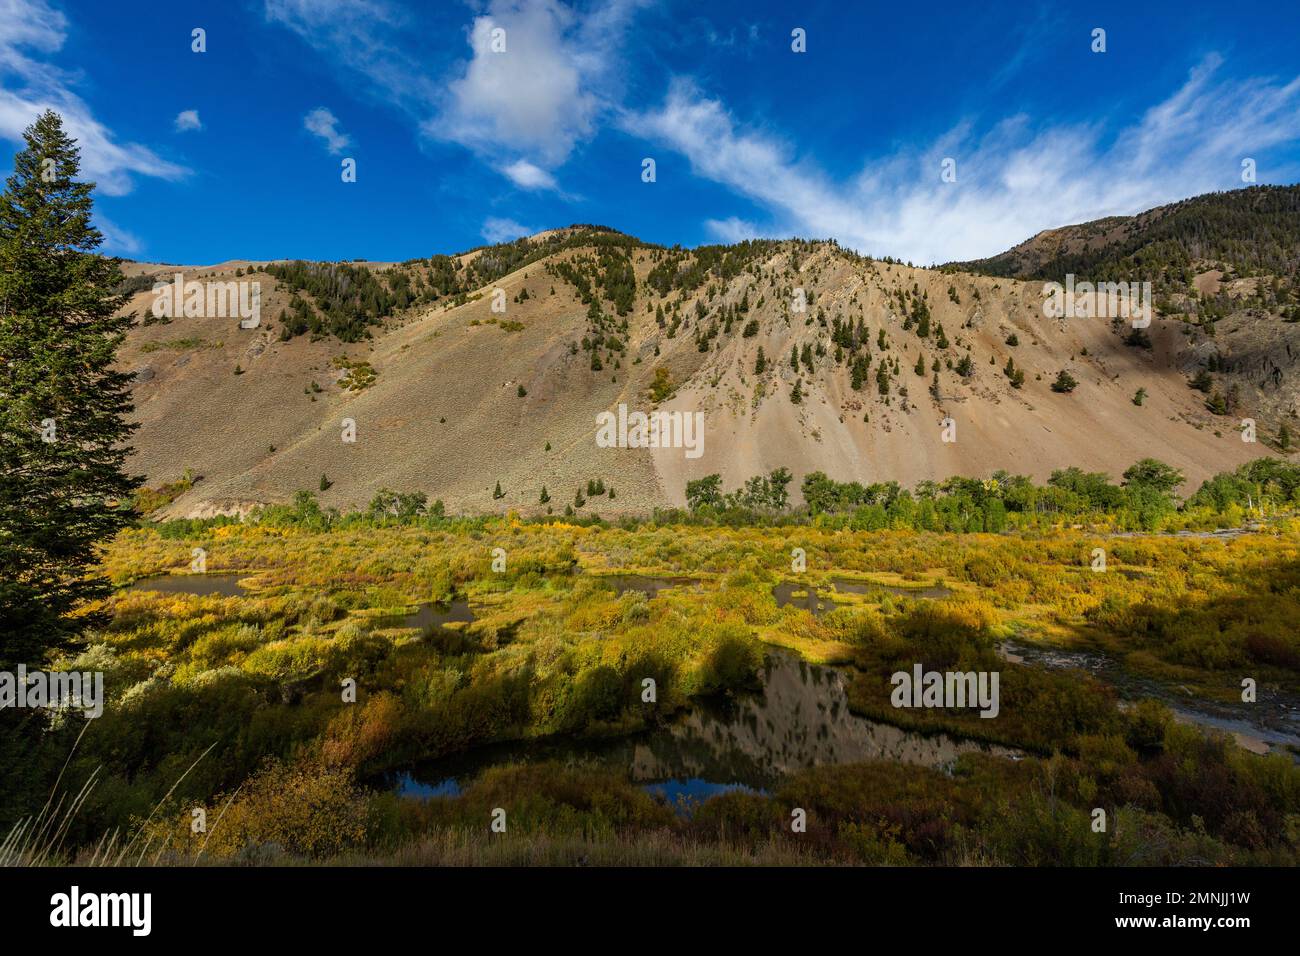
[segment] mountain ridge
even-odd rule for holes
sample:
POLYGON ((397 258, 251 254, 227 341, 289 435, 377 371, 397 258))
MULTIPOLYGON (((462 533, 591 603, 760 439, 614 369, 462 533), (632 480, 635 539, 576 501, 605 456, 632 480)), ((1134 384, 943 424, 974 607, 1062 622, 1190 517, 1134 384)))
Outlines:
MULTIPOLYGON (((1042 283, 862 257, 832 242, 789 239, 687 248, 656 246, 610 228, 574 225, 505 243, 393 264, 242 260, 201 268, 128 264, 135 324, 123 348, 122 365, 136 372, 137 435, 133 463, 155 485, 177 482, 186 471, 203 476, 160 513, 197 517, 286 500, 298 489, 316 490, 326 505, 361 507, 381 488, 422 491, 457 511, 563 512, 594 479, 617 490, 598 505, 608 515, 683 503, 685 482, 717 472, 729 488, 778 467, 840 479, 918 481, 1009 470, 1044 479, 1052 469, 1074 465, 1114 475, 1149 454, 1186 471, 1190 484, 1264 454, 1294 403, 1260 426, 1260 444, 1247 444, 1237 433, 1255 395, 1239 389, 1229 407, 1207 408, 1211 395, 1187 385, 1212 360, 1219 384, 1271 375, 1270 366, 1251 367, 1248 354, 1219 354, 1224 339, 1181 317, 1161 314, 1139 337, 1120 320, 1050 320, 1042 314, 1042 283), (256 281, 263 285, 261 325, 246 331, 228 317, 154 319, 150 278, 177 271, 200 282, 256 281), (596 415, 619 405, 705 415, 705 453, 691 460, 678 449, 609 449, 596 446, 596 415), (1053 390, 1064 371, 1075 390, 1053 390), (345 419, 353 422, 355 441, 345 441, 345 419)), ((1263 317, 1252 324, 1289 334, 1294 325, 1263 317)))

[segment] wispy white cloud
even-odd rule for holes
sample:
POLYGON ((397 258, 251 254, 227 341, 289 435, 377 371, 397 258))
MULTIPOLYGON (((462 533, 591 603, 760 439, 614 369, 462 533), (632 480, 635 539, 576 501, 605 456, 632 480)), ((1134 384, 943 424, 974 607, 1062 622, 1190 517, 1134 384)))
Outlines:
POLYGON ((484 222, 481 232, 482 236, 490 243, 507 242, 533 233, 537 230, 523 225, 511 219, 505 218, 490 217, 484 222))
POLYGON ((95 216, 95 225, 105 238, 100 250, 106 253, 134 257, 138 256, 143 249, 143 243, 136 235, 112 222, 99 211, 95 216))
POLYGON ((193 131, 198 131, 202 129, 202 124, 197 110, 187 110, 179 112, 174 121, 175 128, 178 132, 193 131))
POLYGON ((101 191, 109 195, 124 195, 133 189, 133 174, 172 180, 183 178, 189 171, 181 166, 163 159, 145 145, 119 142, 111 130, 95 118, 89 106, 73 91, 71 75, 40 58, 59 52, 66 38, 69 23, 63 13, 45 0, 0 0, 0 137, 20 143, 24 131, 47 108, 59 113, 69 134, 79 142, 82 173, 86 178, 96 181, 101 191))
POLYGON ((389 0, 264 0, 267 20, 288 28, 313 48, 357 74, 377 96, 413 113, 423 114, 439 95, 438 85, 427 75, 427 65, 408 51, 402 40, 411 36, 413 25, 408 12, 389 0))
MULTIPOLYGON (((1112 129, 1099 124, 1061 124, 1035 127, 1028 116, 1009 117, 981 134, 965 121, 923 149, 902 151, 870 161, 849 181, 836 181, 797 156, 794 148, 769 131, 747 128, 718 99, 707 96, 689 80, 674 81, 661 107, 622 116, 623 128, 684 154, 696 174, 724 185, 765 209, 778 231, 836 238, 857 250, 927 263, 992 255, 1046 228, 1112 215, 1127 214, 1208 191, 1241 187, 1240 162, 1276 146, 1300 140, 1300 77, 1287 81, 1219 79, 1220 58, 1212 55, 1191 70, 1185 84, 1127 128, 1112 129), (941 181, 941 163, 946 156, 956 160, 957 182, 941 181)), ((1295 175, 1295 169, 1271 170, 1276 180, 1295 175)), ((1259 181, 1268 181, 1271 171, 1261 164, 1259 181)), ((738 228, 709 224, 715 231, 738 228)))
POLYGON ((1013 21, 1011 29, 1016 45, 1001 67, 989 81, 988 88, 990 92, 998 90, 1005 85, 1028 64, 1047 55, 1052 48, 1052 42, 1059 33, 1056 17, 1048 6, 1040 6, 1031 18, 1023 17, 1013 21))
POLYGON ((304 118, 304 128, 324 141, 326 147, 331 154, 339 154, 353 143, 351 137, 338 128, 338 119, 328 108, 320 107, 309 112, 304 118))
POLYGON ((758 227, 755 223, 732 216, 724 219, 706 219, 704 224, 710 235, 722 242, 730 244, 752 239, 770 237, 770 233, 758 227))

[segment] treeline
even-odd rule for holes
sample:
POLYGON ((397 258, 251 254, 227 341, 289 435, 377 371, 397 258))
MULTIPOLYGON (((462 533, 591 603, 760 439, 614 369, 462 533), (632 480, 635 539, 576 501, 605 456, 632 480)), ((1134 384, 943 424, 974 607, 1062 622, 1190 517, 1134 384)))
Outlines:
POLYGON ((604 226, 575 224, 566 232, 558 232, 541 239, 520 238, 511 242, 497 244, 470 251, 479 253, 468 261, 463 270, 462 291, 469 291, 496 281, 515 271, 540 260, 569 249, 594 247, 598 252, 622 251, 624 260, 627 253, 636 248, 656 248, 638 239, 604 226))
POLYGON ((368 268, 344 263, 317 263, 299 260, 288 263, 267 265, 264 270, 296 293, 289 312, 282 311, 279 317, 281 338, 285 340, 309 332, 314 336, 332 335, 346 342, 357 342, 366 336, 368 326, 376 324, 396 310, 409 306, 413 298, 409 288, 398 285, 397 292, 368 268), (309 294, 316 305, 315 310, 296 292, 309 294))
MULTIPOLYGON (((289 308, 279 316, 283 340, 307 333, 317 336, 331 335, 351 343, 367 336, 367 328, 398 311, 451 298, 456 305, 467 301, 470 294, 525 266, 567 249, 596 247, 591 267, 597 286, 623 316, 631 310, 637 288, 627 251, 647 245, 638 239, 601 226, 573 226, 572 230, 537 240, 521 239, 468 251, 478 253, 464 262, 459 256, 436 255, 427 259, 415 258, 381 271, 351 264, 298 261, 267 265, 264 270, 296 293, 289 308)), ((590 281, 580 288, 586 302, 595 297, 590 281)))
MULTIPOLYGON (((805 504, 790 517, 838 520, 853 530, 904 529, 949 532, 995 532, 1039 523, 1104 519, 1120 527, 1155 530, 1177 513, 1228 516, 1235 525, 1254 509, 1289 510, 1300 506, 1300 467, 1277 459, 1262 458, 1208 480, 1184 503, 1174 493, 1185 477, 1179 470, 1150 457, 1128 468, 1117 485, 1105 474, 1072 467, 1054 471, 1045 484, 1035 483, 1030 477, 999 471, 986 479, 952 477, 941 482, 923 481, 910 491, 895 481, 864 484, 856 481, 838 482, 819 471, 806 475, 800 487, 805 504)), ((692 516, 732 523, 769 523, 773 514, 787 511, 789 473, 782 468, 768 475, 751 478, 740 489, 724 494, 718 474, 686 483, 687 504, 692 516)))
POLYGON ((1222 512, 1232 508, 1251 509, 1259 507, 1282 508, 1300 503, 1300 467, 1283 460, 1272 458, 1260 458, 1241 466, 1233 472, 1223 472, 1204 482, 1195 494, 1186 503, 1187 508, 1204 508, 1222 512))
MULTIPOLYGON (((563 515, 536 515, 523 521, 621 527, 631 530, 647 525, 720 524, 738 527, 815 524, 861 531, 886 529, 966 533, 1002 531, 1066 523, 1104 523, 1121 530, 1157 530, 1184 527, 1236 527, 1252 514, 1292 513, 1300 509, 1300 466, 1275 458, 1261 458, 1207 480, 1184 502, 1174 493, 1185 477, 1179 470, 1150 457, 1128 468, 1117 485, 1106 474, 1073 467, 1055 470, 1044 484, 999 470, 987 479, 953 477, 940 482, 924 481, 909 490, 895 481, 868 483, 835 481, 820 471, 807 474, 799 487, 805 504, 791 506, 792 474, 784 467, 750 478, 730 492, 723 489, 721 476, 714 474, 686 482, 687 509, 655 509, 648 515, 624 515, 610 522, 595 513, 577 514, 570 505, 563 515)), ((495 515, 451 515, 440 498, 430 503, 427 494, 381 489, 365 508, 346 512, 321 506, 314 491, 299 490, 290 504, 270 505, 254 510, 243 523, 319 531, 364 526, 415 525, 432 528, 482 529, 495 515)), ((220 516, 202 519, 179 519, 157 524, 140 519, 166 537, 184 538, 214 527, 242 523, 238 517, 220 516)), ((605 483, 588 481, 588 497, 600 495, 605 483)))
POLYGON ((633 307, 637 288, 633 266, 627 250, 608 246, 600 246, 593 255, 577 256, 547 264, 547 272, 571 284, 578 293, 581 303, 598 306, 601 298, 612 302, 618 315, 623 316, 629 314, 633 307))
MULTIPOLYGON (((691 292, 703 285, 706 280, 719 279, 725 283, 740 274, 752 263, 777 251, 783 243, 776 240, 746 240, 732 245, 716 245, 702 246, 689 250, 676 245, 657 254, 658 260, 647 276, 646 283, 663 297, 673 291, 691 292)), ((795 245, 804 244, 799 240, 791 240, 795 245)))
POLYGON ((787 468, 782 467, 772 471, 765 476, 755 476, 748 479, 742 487, 729 493, 722 492, 720 475, 714 474, 701 479, 686 482, 686 493, 688 504, 692 511, 700 511, 706 508, 717 510, 747 509, 757 511, 784 511, 789 505, 789 485, 794 478, 787 468))

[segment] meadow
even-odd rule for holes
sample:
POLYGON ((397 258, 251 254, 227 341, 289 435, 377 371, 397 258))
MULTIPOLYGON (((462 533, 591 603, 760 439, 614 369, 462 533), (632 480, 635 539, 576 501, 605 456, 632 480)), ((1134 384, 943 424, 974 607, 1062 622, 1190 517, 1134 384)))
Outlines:
POLYGON ((84 608, 88 645, 59 665, 104 672, 109 704, 97 721, 60 713, 5 799, 7 825, 55 792, 80 799, 56 858, 87 863, 111 833, 134 862, 688 863, 1101 864, 1295 864, 1300 835, 1300 771, 1293 752, 1249 753, 1226 735, 1180 721, 1162 700, 1180 696, 1241 711, 1242 678, 1256 681, 1261 709, 1300 699, 1300 534, 1287 520, 1241 536, 1125 535, 1060 527, 989 534, 852 530, 831 520, 764 527, 697 523, 624 523, 360 516, 327 522, 306 495, 254 518, 146 524, 122 531, 102 553, 102 571, 118 586, 162 574, 185 574, 201 553, 207 575, 238 573, 243 593, 197 595, 122 588, 84 608), (512 745, 515 752, 548 742, 632 740, 712 702, 744 699, 762 687, 765 664, 774 652, 837 668, 854 714, 915 733, 997 743, 1019 759, 978 751, 930 768, 887 759, 794 768, 766 789, 719 792, 681 812, 608 762, 543 757, 487 763, 453 792, 419 799, 392 787, 394 773, 512 745), (961 708, 901 710, 890 705, 890 674, 920 663, 932 670, 999 671, 1002 703, 996 720, 961 708), (1105 655, 1114 675, 1016 662, 998 647, 1009 640, 1016 646, 1105 655), (408 614, 466 600, 474 619, 404 627, 408 614), (613 586, 614 574, 691 579, 653 594, 613 586), (772 592, 779 583, 816 598, 779 605, 772 592), (504 834, 490 827, 497 809, 509 820, 504 834), (791 828, 793 810, 806 814, 806 829, 791 828), (1105 832, 1093 829, 1096 809, 1106 811, 1105 832))

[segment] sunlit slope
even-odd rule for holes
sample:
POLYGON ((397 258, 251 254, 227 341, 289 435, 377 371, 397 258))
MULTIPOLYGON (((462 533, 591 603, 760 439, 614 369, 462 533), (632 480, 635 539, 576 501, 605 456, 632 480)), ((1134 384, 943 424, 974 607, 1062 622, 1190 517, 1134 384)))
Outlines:
MULTIPOLYGON (((134 327, 123 350, 123 365, 138 372, 134 467, 154 486, 180 479, 187 469, 203 478, 168 507, 171 514, 198 515, 287 500, 300 488, 317 492, 325 506, 363 506, 381 488, 422 491, 454 510, 562 513, 593 480, 615 489, 578 509, 610 515, 683 502, 685 480, 719 472, 730 489, 752 475, 784 465, 799 478, 818 469, 840 480, 903 482, 1006 470, 1042 479, 1067 464, 1117 475, 1136 459, 1152 455, 1184 470, 1192 483, 1269 451, 1239 439, 1240 415, 1213 415, 1186 381, 1198 354, 1185 322, 1155 318, 1144 342, 1125 344, 1131 328, 1105 318, 1056 320, 1043 316, 1041 282, 923 269, 862 259, 827 243, 766 242, 691 251, 659 249, 616 234, 563 230, 458 257, 365 267, 387 286, 424 290, 422 297, 368 324, 360 341, 282 332, 296 297, 322 311, 312 294, 245 262, 182 270, 188 279, 261 282, 262 324, 243 330, 235 318, 181 318, 134 327), (632 410, 704 413, 703 451, 598 447, 596 415, 622 403, 632 410), (1049 388, 1063 369, 1079 383, 1069 394, 1049 388), (1006 372, 1008 358, 1025 374, 1018 389, 1006 372)), ((153 295, 144 288, 126 308, 144 317, 153 295)), ((176 268, 133 265, 135 273, 170 275, 176 268)))

